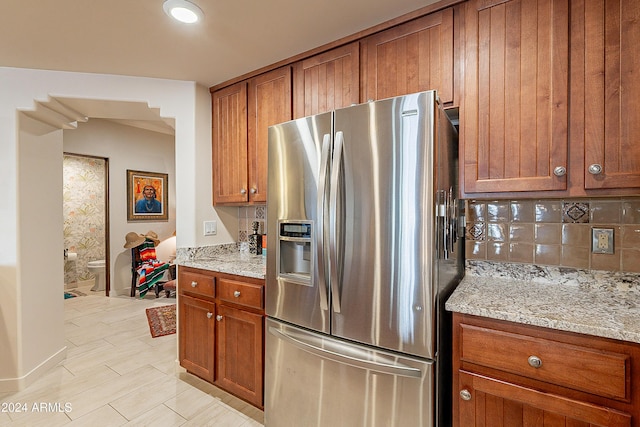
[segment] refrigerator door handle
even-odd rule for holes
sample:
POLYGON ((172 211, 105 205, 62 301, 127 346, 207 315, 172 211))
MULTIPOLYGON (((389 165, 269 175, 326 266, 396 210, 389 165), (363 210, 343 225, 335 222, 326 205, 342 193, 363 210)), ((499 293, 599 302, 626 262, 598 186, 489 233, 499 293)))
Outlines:
POLYGON ((320 305, 322 310, 328 310, 328 292, 326 284, 326 268, 324 246, 324 224, 325 202, 326 198, 325 194, 326 190, 327 171, 329 162, 331 135, 326 133, 323 137, 319 180, 319 184, 317 198, 317 216, 318 220, 316 224, 317 229, 316 238, 316 256, 319 282, 318 285, 320 296, 320 305))
POLYGON ((342 130, 335 133, 333 158, 331 170, 330 196, 329 209, 329 221, 330 225, 329 236, 329 246, 330 252, 329 256, 332 299, 333 311, 339 314, 341 310, 339 281, 338 260, 337 235, 337 208, 339 188, 339 178, 343 152, 344 136, 342 130))
MULTIPOLYGON (((402 364, 390 358, 382 356, 376 356, 373 358, 366 358, 366 351, 361 351, 361 358, 354 354, 350 355, 343 350, 351 346, 323 340, 323 338, 316 335, 306 334, 300 334, 293 331, 284 331, 272 326, 268 328, 271 334, 301 350, 308 352, 326 360, 348 365, 359 368, 389 375, 416 378, 422 378, 422 370, 402 364)), ((356 353, 357 349, 351 352, 356 353)))

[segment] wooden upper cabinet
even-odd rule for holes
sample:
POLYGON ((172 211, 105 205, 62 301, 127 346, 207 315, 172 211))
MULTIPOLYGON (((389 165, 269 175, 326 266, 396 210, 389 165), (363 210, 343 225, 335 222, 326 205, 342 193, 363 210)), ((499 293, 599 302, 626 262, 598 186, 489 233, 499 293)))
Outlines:
POLYGON ((247 192, 248 167, 247 158, 247 82, 241 82, 214 92, 212 98, 213 104, 212 108, 213 112, 212 128, 213 140, 213 204, 235 204, 246 203, 248 199, 247 192))
POLYGON ((453 10, 449 8, 439 12, 433 13, 366 38, 362 42, 363 95, 362 101, 382 99, 421 91, 437 89, 442 103, 453 103, 454 56, 453 10))
POLYGON ((460 112, 461 165, 463 169, 463 194, 477 193, 563 190, 567 189, 569 37, 569 0, 470 0, 464 6, 464 38, 465 50, 463 103, 460 112))
POLYGON ((640 187, 640 84, 640 7, 640 0, 588 0, 583 2, 585 19, 584 32, 585 53, 584 68, 584 95, 584 133, 585 145, 584 156, 585 164, 584 177, 586 189, 630 188, 640 187))
POLYGON ((317 114, 359 103, 359 89, 360 81, 359 66, 359 43, 355 42, 309 58, 294 64, 294 90, 295 118, 303 117, 317 114))
POLYGON ((266 203, 267 197, 266 193, 267 167, 268 127, 292 119, 291 67, 286 66, 281 68, 262 74, 247 81, 243 81, 214 92, 212 96, 213 102, 213 199, 214 205, 244 205, 256 203, 262 204, 266 203))
POLYGON ((249 190, 248 199, 249 203, 266 203, 267 199, 268 127, 292 119, 291 67, 286 66, 250 79, 248 87, 248 176, 249 190))

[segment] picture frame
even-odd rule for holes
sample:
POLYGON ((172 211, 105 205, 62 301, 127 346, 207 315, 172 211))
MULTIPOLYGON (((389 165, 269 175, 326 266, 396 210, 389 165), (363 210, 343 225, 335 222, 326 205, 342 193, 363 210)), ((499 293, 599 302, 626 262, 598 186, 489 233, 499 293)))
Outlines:
POLYGON ((131 170, 127 170, 127 222, 142 221, 168 221, 168 174, 161 173, 131 170))

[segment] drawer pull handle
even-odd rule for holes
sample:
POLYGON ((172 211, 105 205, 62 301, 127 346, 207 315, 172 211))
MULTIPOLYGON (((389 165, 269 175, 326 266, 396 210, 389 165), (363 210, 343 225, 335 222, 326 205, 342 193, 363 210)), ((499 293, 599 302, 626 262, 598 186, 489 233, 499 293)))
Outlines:
POLYGON ((210 320, 213 315, 213 313, 209 312, 207 312, 207 319, 208 317, 210 320))
POLYGON ((217 321, 221 321, 223 318, 223 316, 221 315, 217 315, 216 318, 217 321))
POLYGON ((468 390, 464 389, 461 391, 460 392, 460 397, 465 401, 470 401, 472 397, 470 392, 468 390))
POLYGON ((197 287, 198 283, 196 281, 192 281, 191 284, 191 285, 193 288, 197 287))
POLYGON ((542 365, 542 360, 538 357, 533 355, 528 358, 528 362, 530 366, 536 368, 540 368, 542 365))
POLYGON ((237 298, 240 297, 241 294, 240 291, 235 290, 233 295, 237 298))

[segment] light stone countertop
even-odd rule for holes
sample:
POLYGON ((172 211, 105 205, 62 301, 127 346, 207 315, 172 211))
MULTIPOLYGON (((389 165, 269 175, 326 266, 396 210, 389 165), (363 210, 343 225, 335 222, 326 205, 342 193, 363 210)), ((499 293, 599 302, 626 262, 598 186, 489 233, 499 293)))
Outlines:
POLYGON ((235 244, 228 245, 222 245, 196 248, 192 249, 178 249, 176 263, 180 266, 192 267, 210 271, 218 272, 260 279, 266 278, 266 256, 260 255, 252 255, 247 252, 240 252, 235 244))
POLYGON ((626 341, 640 343, 640 274, 582 270, 521 264, 495 263, 480 261, 467 261, 465 277, 446 303, 446 310, 508 321, 626 341))

